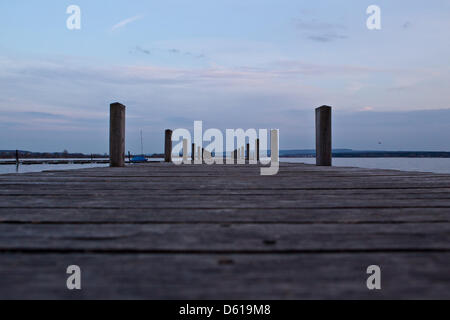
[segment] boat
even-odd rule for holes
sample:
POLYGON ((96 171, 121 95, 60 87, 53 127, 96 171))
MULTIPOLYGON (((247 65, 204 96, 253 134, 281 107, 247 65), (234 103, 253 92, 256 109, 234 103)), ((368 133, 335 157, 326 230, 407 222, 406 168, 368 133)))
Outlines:
POLYGON ((141 156, 136 156, 130 157, 130 162, 133 163, 141 163, 148 162, 148 160, 144 155, 143 148, 143 144, 142 129, 140 133, 141 137, 141 156))
POLYGON ((133 163, 139 163, 148 162, 148 158, 147 160, 145 156, 135 156, 131 158, 130 162, 133 163))

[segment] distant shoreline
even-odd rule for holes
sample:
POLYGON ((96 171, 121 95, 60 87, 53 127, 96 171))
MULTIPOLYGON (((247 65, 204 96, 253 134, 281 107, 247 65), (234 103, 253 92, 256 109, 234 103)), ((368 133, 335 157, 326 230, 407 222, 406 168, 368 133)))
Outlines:
MULTIPOLYGON (((450 158, 450 153, 433 153, 427 152, 411 153, 405 152, 377 153, 360 153, 356 152, 354 153, 350 153, 346 154, 342 153, 333 153, 333 158, 450 158)), ((309 155, 305 154, 300 155, 280 155, 280 158, 313 158, 316 156, 313 154, 309 155)))
MULTIPOLYGON (((58 152, 36 152, 24 151, 18 150, 19 159, 105 159, 105 158, 109 159, 109 155, 105 154, 86 154, 80 153, 58 152)), ((16 159, 16 150, 0 150, 0 159, 16 159)), ((147 155, 146 153, 145 157, 150 158, 164 158, 164 154, 157 154, 147 155)), ((137 154, 131 154, 131 156, 135 156, 137 154)), ((126 156, 128 157, 128 153, 126 156)))

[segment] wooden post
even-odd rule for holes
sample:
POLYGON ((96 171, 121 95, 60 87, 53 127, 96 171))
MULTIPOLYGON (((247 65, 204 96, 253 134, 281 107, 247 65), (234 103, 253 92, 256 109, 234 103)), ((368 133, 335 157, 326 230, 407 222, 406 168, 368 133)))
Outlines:
POLYGON ((323 106, 316 109, 316 166, 332 166, 332 108, 328 106, 323 106))
POLYGON ((237 164, 238 160, 238 149, 236 149, 233 153, 233 163, 236 164, 237 164))
POLYGON ((173 134, 172 130, 168 129, 165 132, 165 162, 169 162, 168 163, 172 162, 172 134, 173 134))
POLYGON ((257 139, 256 142, 255 153, 256 151, 256 160, 259 164, 260 158, 260 139, 257 139))
POLYGON ((183 164, 188 164, 188 141, 187 139, 183 139, 183 164))
POLYGON ((125 167, 125 111, 126 107, 119 103, 114 103, 110 105, 110 167, 125 167))
POLYGON ((246 162, 248 162, 249 164, 250 160, 250 145, 251 144, 247 143, 246 148, 247 149, 246 152, 246 162))
POLYGON ((196 164, 202 164, 202 149, 199 145, 197 148, 197 159, 198 159, 196 164))
POLYGON ((16 159, 16 165, 20 164, 19 163, 19 152, 20 151, 16 150, 16 155, 15 153, 16 159))
POLYGON ((191 158, 194 163, 195 160, 195 143, 192 143, 191 154, 191 158))

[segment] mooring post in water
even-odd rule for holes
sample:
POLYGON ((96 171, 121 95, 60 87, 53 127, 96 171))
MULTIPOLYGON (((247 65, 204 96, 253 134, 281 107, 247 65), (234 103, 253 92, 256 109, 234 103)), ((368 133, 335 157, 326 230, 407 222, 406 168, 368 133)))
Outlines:
POLYGON ((260 139, 256 139, 255 151, 256 153, 256 160, 258 164, 260 161, 260 139))
POLYGON ((19 163, 19 152, 17 149, 15 154, 16 160, 16 165, 20 164, 19 163))
POLYGON ((126 107, 119 103, 114 103, 110 105, 110 167, 125 167, 125 111, 126 107))
POLYGON ((195 159, 195 143, 192 143, 191 154, 191 159, 194 163, 195 159))
POLYGON ((169 129, 168 128, 165 132, 165 162, 169 163, 172 162, 172 137, 173 131, 169 129))
POLYGON ((332 166, 332 108, 329 106, 323 106, 316 109, 316 166, 332 166))
POLYGON ((246 162, 249 163, 250 161, 250 145, 248 142, 246 145, 246 162))

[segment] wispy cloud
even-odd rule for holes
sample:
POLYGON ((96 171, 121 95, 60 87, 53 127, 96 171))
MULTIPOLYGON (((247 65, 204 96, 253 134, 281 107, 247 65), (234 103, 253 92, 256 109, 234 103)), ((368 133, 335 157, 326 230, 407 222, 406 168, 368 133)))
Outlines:
POLYGON ((307 21, 300 19, 295 19, 295 24, 298 29, 307 30, 312 30, 316 31, 317 30, 326 31, 338 29, 345 29, 345 26, 341 24, 335 23, 321 22, 314 19, 307 21))
POLYGON ((406 29, 410 28, 412 24, 411 23, 410 21, 406 21, 402 26, 405 30, 406 29))
POLYGON ((307 39, 318 42, 330 42, 336 40, 343 39, 347 39, 348 37, 343 35, 335 34, 323 34, 319 35, 312 35, 307 37, 307 39))
POLYGON ((304 33, 307 39, 318 42, 324 43, 349 38, 345 35, 341 34, 341 32, 347 28, 343 25, 337 23, 321 22, 315 19, 310 20, 306 21, 301 19, 295 19, 295 24, 296 28, 304 33))
POLYGON ((148 55, 151 55, 151 51, 143 48, 139 46, 137 46, 133 49, 135 50, 130 51, 130 53, 136 52, 141 53, 148 55))
POLYGON ((142 15, 138 15, 130 18, 128 18, 118 23, 111 28, 111 31, 115 31, 118 29, 122 28, 131 23, 139 20, 143 18, 143 16, 142 15))
POLYGON ((157 48, 153 48, 147 49, 140 46, 136 46, 136 47, 129 51, 130 54, 139 53, 147 55, 151 55, 153 51, 153 53, 165 54, 178 55, 182 55, 191 57, 197 59, 202 59, 206 58, 206 55, 201 53, 193 53, 189 51, 184 51, 180 49, 174 48, 167 49, 157 48))

